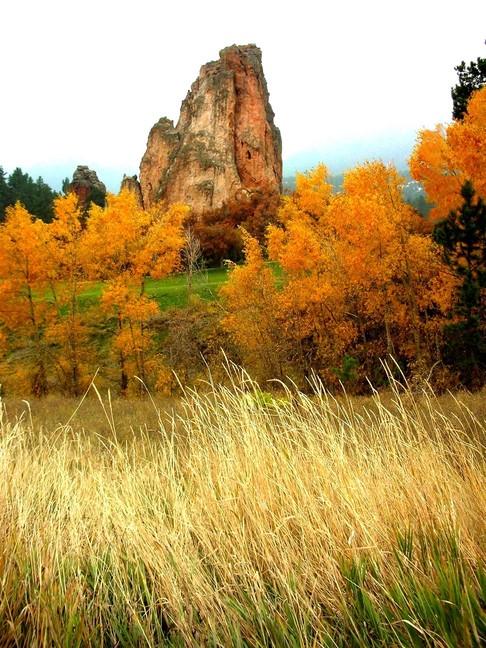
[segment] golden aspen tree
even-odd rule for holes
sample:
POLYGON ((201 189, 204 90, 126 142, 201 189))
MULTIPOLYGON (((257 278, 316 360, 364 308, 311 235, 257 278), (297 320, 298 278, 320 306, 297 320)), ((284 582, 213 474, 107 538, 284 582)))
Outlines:
POLYGON ((46 338, 54 347, 52 353, 59 376, 63 391, 74 396, 79 396, 86 387, 89 377, 87 363, 90 355, 88 342, 89 330, 86 320, 86 314, 80 310, 80 295, 83 289, 84 273, 82 263, 83 216, 75 194, 71 193, 65 196, 59 196, 54 202, 54 220, 47 228, 47 248, 51 264, 50 281, 57 317, 51 319, 46 330, 46 338))
POLYGON ((279 301, 281 320, 283 324, 282 333, 291 345, 293 362, 297 364, 300 372, 305 377, 313 370, 323 370, 328 378, 333 378, 332 372, 326 370, 338 364, 345 350, 356 335, 356 327, 352 318, 347 315, 348 291, 340 257, 336 250, 335 234, 329 222, 328 213, 332 190, 325 165, 321 165, 308 174, 298 174, 296 181, 296 192, 291 196, 285 198, 279 214, 281 226, 270 226, 268 233, 268 250, 270 259, 277 261, 283 272, 283 286, 279 301))
POLYGON ((245 264, 240 266, 233 264, 230 269, 228 282, 219 291, 228 312, 223 319, 222 324, 224 328, 230 335, 241 352, 244 365, 253 371, 260 380, 283 377, 285 341, 282 332, 282 323, 279 319, 279 297, 275 282, 275 277, 271 268, 265 264, 258 241, 243 230, 241 231, 244 242, 245 264))
POLYGON ((147 380, 150 363, 148 357, 153 344, 153 336, 149 325, 158 308, 156 303, 146 295, 145 289, 147 277, 161 278, 177 268, 184 243, 183 223, 188 213, 188 207, 176 204, 164 211, 157 205, 147 211, 140 208, 135 196, 125 189, 117 196, 108 194, 106 207, 102 208, 95 205, 91 207, 82 247, 85 267, 90 277, 105 281, 101 303, 102 312, 113 322, 113 350, 117 358, 122 393, 126 393, 130 376, 136 375, 143 381, 147 380))
POLYGON ((33 217, 19 202, 15 206, 6 208, 6 219, 0 226, 0 318, 4 347, 8 341, 9 351, 16 351, 15 365, 10 364, 19 390, 27 389, 33 396, 44 396, 49 389, 48 376, 48 352, 44 332, 49 313, 49 302, 38 295, 47 289, 50 264, 46 247, 46 225, 41 221, 33 217))
POLYGON ((422 364, 430 363, 431 344, 430 331, 437 333, 437 315, 450 309, 451 283, 430 236, 424 234, 422 220, 409 205, 403 202, 401 191, 404 182, 394 167, 373 161, 357 167, 345 175, 342 194, 336 197, 328 211, 336 233, 343 266, 346 270, 348 288, 354 296, 354 311, 363 342, 374 355, 384 353, 413 360, 422 364), (385 340, 386 346, 380 349, 380 340, 385 340))

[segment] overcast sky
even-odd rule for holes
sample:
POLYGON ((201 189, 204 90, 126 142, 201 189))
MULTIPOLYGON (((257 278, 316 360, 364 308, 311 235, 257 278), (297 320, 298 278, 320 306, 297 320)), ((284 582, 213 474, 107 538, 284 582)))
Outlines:
POLYGON ((308 148, 321 149, 349 139, 409 131, 451 120, 450 89, 457 79, 454 68, 463 58, 467 62, 486 55, 486 0, 402 0, 302 0, 287 3, 262 0, 184 0, 179 2, 107 0, 3 0, 0 20, 1 74, 0 113, 0 164, 5 170, 70 163, 125 170, 129 174, 137 173, 150 128, 162 115, 178 121, 180 105, 203 64, 219 57, 219 50, 228 45, 255 43, 262 49, 264 69, 276 123, 282 134, 284 159, 308 148))

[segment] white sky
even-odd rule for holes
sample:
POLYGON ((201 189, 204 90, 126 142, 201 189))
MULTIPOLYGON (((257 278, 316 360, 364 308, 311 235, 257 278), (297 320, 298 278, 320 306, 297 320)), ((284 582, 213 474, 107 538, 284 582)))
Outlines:
POLYGON ((125 169, 127 173, 137 173, 150 128, 162 116, 178 120, 180 105, 203 64, 218 58, 220 49, 231 44, 256 43, 263 51, 263 63, 276 123, 282 133, 284 159, 301 151, 357 137, 414 130, 450 120, 451 107, 450 88, 457 81, 454 65, 486 56, 486 0, 332 0, 301 0, 294 2, 259 0, 185 0, 181 2, 108 0, 3 0, 0 18, 0 45, 2 56, 0 76, 0 165, 9 172, 17 166, 52 165, 67 162, 125 169))

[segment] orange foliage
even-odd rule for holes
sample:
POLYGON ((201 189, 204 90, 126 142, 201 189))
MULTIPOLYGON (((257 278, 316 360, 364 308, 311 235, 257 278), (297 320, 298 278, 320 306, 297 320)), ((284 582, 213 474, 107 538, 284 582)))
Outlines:
POLYGON ((145 383, 148 379, 150 364, 147 355, 153 344, 153 336, 148 325, 159 307, 145 295, 145 280, 148 275, 159 278, 177 269, 180 261, 180 253, 185 243, 183 224, 189 211, 187 207, 176 204, 169 207, 164 213, 158 205, 146 211, 140 208, 134 194, 125 189, 118 196, 108 195, 106 208, 102 208, 92 205, 82 245, 84 263, 90 277, 106 280, 101 305, 104 314, 113 318, 114 328, 113 352, 117 360, 120 373, 120 386, 122 393, 127 392, 129 376, 136 375, 145 383))
POLYGON ((279 298, 272 269, 265 264, 258 241, 242 229, 242 235, 244 242, 245 264, 241 266, 232 265, 228 283, 220 289, 220 293, 229 310, 222 323, 242 351, 244 362, 258 373, 260 379, 282 378, 283 354, 281 328, 282 324, 279 320, 279 298))
POLYGON ((143 282, 144 277, 149 274, 161 278, 178 267, 180 250, 184 244, 182 224, 187 217, 189 209, 183 205, 173 204, 163 213, 157 204, 149 210, 143 210, 139 205, 134 194, 125 189, 118 195, 108 195, 106 207, 102 208, 95 205, 91 206, 82 248, 85 267, 90 278, 107 279, 112 278, 124 273, 134 281, 143 282))
POLYGON ((284 334, 292 345, 294 359, 306 376, 313 369, 338 362, 339 358, 356 335, 355 323, 347 315, 347 291, 340 257, 336 253, 336 237, 330 225, 328 215, 332 187, 327 180, 327 169, 321 164, 315 171, 297 177, 295 195, 285 198, 280 214, 283 228, 270 226, 268 236, 268 252, 271 259, 278 262, 284 273, 284 284, 280 299, 281 316, 284 334))
POLYGON ((378 357, 388 354, 423 365, 430 361, 446 313, 450 310, 453 286, 430 237, 424 233, 423 223, 412 208, 403 202, 401 192, 403 181, 395 169, 380 162, 365 163, 345 175, 342 193, 332 196, 325 166, 298 177, 296 193, 284 199, 280 213, 281 225, 268 228, 268 255, 282 270, 282 288, 277 290, 273 273, 265 264, 255 241, 246 239, 246 266, 232 270, 229 286, 221 291, 231 312, 224 320, 246 357, 255 363, 255 355, 263 344, 272 350, 271 358, 286 356, 306 375, 314 368, 331 380, 346 353, 356 355, 369 376, 376 367, 378 357))
POLYGON ((181 205, 173 205, 163 212, 157 205, 149 211, 142 211, 131 193, 126 191, 117 196, 109 196, 106 209, 93 205, 88 220, 81 212, 76 195, 59 196, 54 203, 54 220, 50 225, 33 218, 20 203, 8 209, 5 222, 0 225, 0 356, 4 356, 1 367, 14 376, 17 389, 43 396, 56 378, 64 392, 77 396, 86 388, 93 368, 96 348, 92 343, 95 325, 102 326, 104 333, 111 327, 113 334, 112 349, 118 363, 122 391, 126 391, 130 376, 136 373, 142 380, 148 376, 152 361, 149 353, 153 340, 150 322, 158 310, 157 304, 144 293, 146 276, 161 277, 178 268, 181 249, 185 243, 183 225, 189 209, 181 205), (81 307, 80 300, 86 278, 104 280, 103 294, 98 309, 81 307))
POLYGON ((10 340, 12 349, 22 348, 21 359, 14 368, 18 375, 19 383, 25 380, 24 388, 34 395, 44 395, 48 389, 47 366, 46 358, 47 350, 43 332, 49 313, 49 302, 36 299, 36 292, 46 288, 51 268, 51 264, 46 245, 46 225, 41 221, 31 216, 21 204, 17 202, 15 206, 7 208, 5 221, 0 228, 0 319, 4 347, 6 338, 10 340))
POLYGON ((46 332, 46 338, 51 346, 51 353, 64 392, 74 396, 79 396, 89 384, 89 373, 87 365, 90 356, 88 343, 89 330, 84 313, 80 313, 79 298, 84 277, 83 260, 81 252, 84 233, 82 224, 84 217, 75 194, 71 193, 66 196, 59 196, 54 202, 54 220, 48 227, 47 247, 51 263, 50 284, 55 303, 57 317, 51 317, 46 332))
MULTIPOLYGON (((185 244, 184 225, 189 209, 180 204, 143 211, 130 191, 108 196, 105 209, 93 204, 86 220, 81 214, 75 194, 57 198, 51 225, 35 219, 19 204, 8 208, 6 221, 0 225, 0 352, 2 367, 14 372, 18 386, 38 395, 46 393, 55 375, 64 392, 78 396, 87 385, 95 351, 91 342, 96 325, 111 336, 111 361, 123 394, 128 390, 130 377, 137 376, 148 385, 169 384, 166 369, 192 361, 184 346, 219 355, 215 341, 231 339, 244 363, 262 379, 291 377, 303 382, 314 369, 330 381, 350 373, 343 369, 359 362, 359 373, 374 380, 379 358, 390 354, 409 366, 424 367, 438 358, 441 330, 452 305, 455 280, 444 266, 422 219, 402 199, 403 180, 393 167, 372 161, 347 172, 341 192, 333 195, 325 165, 297 176, 295 193, 282 199, 276 223, 270 214, 274 201, 228 205, 221 212, 224 232, 215 232, 213 253, 224 254, 238 238, 243 241, 245 264, 231 267, 228 284, 221 289, 224 335, 217 329, 215 313, 192 303, 190 317, 172 315, 166 320, 176 327, 169 351, 155 354, 155 319, 160 323, 157 303, 146 294, 146 277, 162 277, 180 267, 180 253, 185 244), (104 281, 101 303, 87 312, 79 299, 86 279, 104 281), (270 222, 267 232, 269 264, 262 249, 263 228, 270 222), (203 330, 201 346, 183 342, 203 330), (236 222, 247 224, 251 230, 235 229, 236 222)), ((479 91, 472 97, 466 118, 444 130, 423 131, 411 163, 437 204, 436 215, 454 206, 464 177, 474 173, 477 187, 485 179, 486 93, 479 91)))
POLYGON ((362 332, 362 340, 369 339, 372 330, 385 332, 379 336, 387 342, 381 352, 421 360, 428 359, 432 349, 432 339, 423 339, 434 318, 428 315, 439 312, 447 313, 451 307, 452 288, 451 283, 430 237, 424 236, 421 219, 410 206, 403 202, 401 192, 403 181, 395 169, 380 162, 374 162, 360 166, 346 174, 343 185, 344 193, 333 200, 329 210, 329 216, 338 238, 336 249, 347 275, 346 284, 353 303, 353 310, 362 332))
POLYGON ((471 180, 478 196, 486 197, 486 86, 472 94, 468 104, 468 109, 462 121, 456 121, 448 126, 437 126, 435 130, 424 130, 419 133, 418 140, 410 160, 410 171, 413 178, 423 183, 429 200, 437 205, 431 210, 431 217, 435 219, 446 218, 451 211, 459 208, 462 203, 461 189, 466 180, 471 180))

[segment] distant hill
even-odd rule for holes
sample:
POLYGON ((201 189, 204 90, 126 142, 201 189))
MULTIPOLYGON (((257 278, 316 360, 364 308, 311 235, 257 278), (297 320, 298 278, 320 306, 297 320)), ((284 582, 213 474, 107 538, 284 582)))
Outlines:
POLYGON ((406 181, 403 191, 404 200, 414 206, 420 214, 427 217, 432 206, 427 202, 423 186, 419 183, 411 179, 408 169, 408 161, 416 141, 416 132, 403 132, 348 141, 320 149, 303 151, 286 159, 284 165, 283 190, 289 192, 295 188, 295 173, 311 170, 321 163, 325 164, 329 170, 331 182, 337 192, 342 184, 344 172, 365 161, 380 159, 384 162, 394 164, 406 181))
POLYGON ((387 163, 393 163, 398 169, 407 168, 407 161, 411 154, 416 140, 416 131, 390 133, 340 141, 314 149, 306 150, 293 155, 284 160, 284 177, 292 176, 297 172, 309 171, 320 163, 324 163, 332 175, 338 174, 367 160, 380 159, 387 163))

